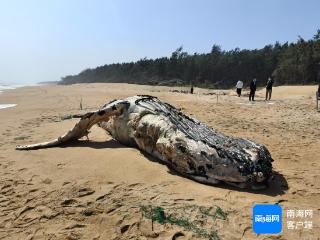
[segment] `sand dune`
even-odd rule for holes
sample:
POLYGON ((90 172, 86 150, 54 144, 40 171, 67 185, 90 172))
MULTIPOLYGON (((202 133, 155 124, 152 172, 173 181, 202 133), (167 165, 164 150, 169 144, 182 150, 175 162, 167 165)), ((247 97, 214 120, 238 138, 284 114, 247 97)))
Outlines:
POLYGON ((270 103, 264 102, 264 90, 258 91, 256 103, 249 103, 246 97, 237 98, 234 91, 195 89, 195 95, 179 93, 182 88, 157 87, 122 84, 80 84, 69 86, 49 86, 25 87, 5 92, 0 95, 0 102, 16 103, 16 107, 0 110, 1 153, 0 158, 0 239, 207 239, 211 233, 211 239, 317 239, 320 235, 319 203, 320 199, 320 112, 316 111, 314 98, 316 86, 294 86, 276 87, 273 91, 273 99, 270 103), (203 185, 177 175, 166 167, 138 150, 124 146, 111 139, 105 132, 97 127, 92 128, 89 142, 85 140, 63 147, 23 152, 15 151, 14 147, 19 144, 32 143, 51 139, 63 134, 76 123, 76 119, 61 120, 66 116, 95 109, 112 99, 126 97, 135 94, 145 94, 154 95, 172 104, 216 129, 226 134, 253 139, 267 146, 274 159, 275 178, 268 189, 259 192, 241 190, 224 185, 212 186, 203 185), (286 217, 284 218, 283 231, 280 235, 255 235, 252 230, 252 206, 256 203, 281 203, 285 216, 288 209, 313 209, 313 230, 301 229, 287 230, 286 217), (161 207, 168 218, 170 213, 177 218, 187 220, 176 224, 154 222, 152 231, 152 222, 144 214, 143 208, 150 205, 161 207), (83 101, 84 111, 78 110, 81 97, 83 101), (222 217, 223 213, 227 214, 226 218, 222 217))

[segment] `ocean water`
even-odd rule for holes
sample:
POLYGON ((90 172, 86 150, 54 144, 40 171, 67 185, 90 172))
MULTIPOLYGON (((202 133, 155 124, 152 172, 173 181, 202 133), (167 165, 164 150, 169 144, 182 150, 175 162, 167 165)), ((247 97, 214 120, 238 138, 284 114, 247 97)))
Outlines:
POLYGON ((0 109, 3 109, 13 107, 17 105, 18 104, 0 104, 0 109))
MULTIPOLYGON (((0 84, 0 94, 4 91, 11 90, 16 88, 20 86, 14 85, 8 85, 0 84)), ((0 102, 0 110, 2 109, 11 108, 9 107, 14 107, 18 104, 10 103, 6 103, 0 102)))
POLYGON ((0 92, 4 91, 5 90, 9 90, 17 88, 14 86, 6 85, 1 85, 0 83, 0 92))
MULTIPOLYGON (((39 86, 44 84, 33 83, 21 85, 16 85, 18 84, 12 85, 4 84, 0 82, 0 94, 5 91, 9 91, 20 87, 31 86, 39 86)), ((14 107, 18 104, 12 103, 8 103, 0 102, 0 110, 3 109, 14 107)))

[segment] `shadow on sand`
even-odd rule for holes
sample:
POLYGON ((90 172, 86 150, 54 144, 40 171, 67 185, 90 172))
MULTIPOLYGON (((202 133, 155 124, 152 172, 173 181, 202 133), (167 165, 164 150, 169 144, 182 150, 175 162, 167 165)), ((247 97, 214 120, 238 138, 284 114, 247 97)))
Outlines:
POLYGON ((110 148, 127 148, 127 146, 123 145, 117 141, 113 139, 110 140, 101 142, 100 142, 88 140, 79 140, 63 144, 57 147, 63 148, 74 147, 84 147, 97 149, 110 148))
MULTIPOLYGON (((228 189, 241 192, 247 192, 255 194, 260 194, 264 195, 273 196, 283 195, 289 189, 287 181, 281 173, 274 171, 273 179, 269 182, 267 188, 259 190, 254 190, 246 188, 244 189, 232 186, 226 183, 222 182, 218 184, 204 184, 207 185, 222 188, 228 189)), ((127 146, 123 145, 117 141, 113 139, 107 141, 101 142, 83 140, 81 141, 73 141, 75 142, 65 144, 60 146, 61 148, 74 147, 84 147, 97 149, 108 148, 127 148, 127 146)), ((162 161, 160 161, 156 158, 149 154, 140 150, 140 151, 148 160, 160 164, 165 165, 169 168, 168 173, 173 175, 177 175, 182 177, 189 178, 188 176, 177 172, 170 166, 162 161)), ((203 184, 205 183, 200 183, 203 184)))
POLYGON ((248 193, 264 195, 273 196, 273 197, 283 195, 289 189, 287 181, 282 174, 276 171, 273 171, 273 179, 269 182, 268 183, 266 188, 264 189, 259 190, 245 189, 237 188, 226 183, 221 183, 217 186, 219 187, 228 188, 226 189, 235 190, 241 192, 248 192, 248 193))
MULTIPOLYGON (((287 181, 284 176, 280 173, 276 171, 273 171, 273 177, 271 181, 269 181, 268 185, 265 189, 257 190, 253 190, 248 188, 242 189, 238 187, 232 186, 226 183, 222 182, 218 184, 207 184, 199 182, 199 183, 204 184, 210 186, 228 189, 230 190, 242 192, 247 192, 255 194, 259 194, 271 196, 277 196, 285 194, 285 192, 289 189, 287 181)), ((156 158, 147 153, 140 151, 147 159, 153 162, 154 162, 165 165, 168 167, 168 173, 190 179, 194 181, 196 180, 192 179, 186 175, 180 173, 176 171, 170 166, 162 161, 160 161, 156 158)))

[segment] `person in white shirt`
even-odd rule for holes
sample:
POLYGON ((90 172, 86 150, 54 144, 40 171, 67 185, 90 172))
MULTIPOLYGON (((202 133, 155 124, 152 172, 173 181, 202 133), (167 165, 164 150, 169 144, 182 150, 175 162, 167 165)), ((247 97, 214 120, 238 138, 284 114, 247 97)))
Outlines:
POLYGON ((240 80, 239 80, 236 85, 236 91, 239 98, 241 96, 241 92, 243 87, 243 82, 240 80))

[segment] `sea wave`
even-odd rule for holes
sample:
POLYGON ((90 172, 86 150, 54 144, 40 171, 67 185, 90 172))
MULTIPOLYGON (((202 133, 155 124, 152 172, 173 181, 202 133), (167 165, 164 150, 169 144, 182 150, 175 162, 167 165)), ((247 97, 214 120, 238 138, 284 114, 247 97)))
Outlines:
POLYGON ((0 92, 2 92, 6 90, 11 90, 17 88, 14 86, 4 85, 0 85, 0 92))
MULTIPOLYGON (((16 85, 10 85, 0 84, 0 94, 4 91, 16 89, 16 88, 20 86, 16 85)), ((14 107, 18 104, 14 104, 2 103, 0 101, 0 109, 11 108, 9 107, 14 107)))
POLYGON ((11 108, 9 107, 14 107, 18 104, 0 104, 0 109, 11 108))

